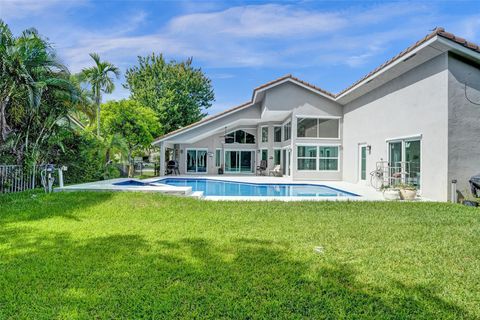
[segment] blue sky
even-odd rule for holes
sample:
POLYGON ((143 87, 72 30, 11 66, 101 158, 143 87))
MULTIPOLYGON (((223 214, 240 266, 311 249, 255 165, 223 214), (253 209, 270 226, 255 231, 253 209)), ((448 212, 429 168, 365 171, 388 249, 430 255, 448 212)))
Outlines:
MULTIPOLYGON (((480 1, 404 1, 400 2, 372 1, 299 1, 264 2, 260 1, 129 1, 59 0, 13 1, 0 0, 0 15, 17 34, 26 28, 34 27, 51 40, 59 55, 73 73, 91 64, 88 53, 95 52, 120 67, 123 74, 126 68, 135 64, 137 56, 152 53, 162 53, 169 59, 182 59, 193 56, 195 65, 202 68, 212 80, 217 100, 208 113, 215 113, 248 101, 254 87, 289 73, 334 93, 339 91, 427 34, 436 26, 443 26, 449 31, 476 43, 480 43, 480 1)), ((121 86, 125 79, 121 78, 114 93, 105 99, 127 98, 129 93, 121 86)))

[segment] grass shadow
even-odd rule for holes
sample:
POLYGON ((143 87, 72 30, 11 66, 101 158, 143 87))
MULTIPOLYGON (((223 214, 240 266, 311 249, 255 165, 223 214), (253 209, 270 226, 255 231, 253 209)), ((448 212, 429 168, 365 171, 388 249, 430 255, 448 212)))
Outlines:
POLYGON ((282 243, 245 238, 231 240, 229 245, 219 245, 211 240, 193 237, 174 241, 162 240, 150 242, 137 235, 115 235, 79 240, 71 239, 68 234, 56 233, 34 237, 25 242, 20 234, 13 234, 0 249, 0 318, 226 318, 258 319, 263 318, 304 318, 327 319, 347 318, 410 319, 464 319, 473 318, 463 309, 439 298, 434 291, 424 287, 413 287, 392 281, 388 288, 372 286, 361 282, 354 268, 348 265, 323 260, 319 255, 308 262, 293 258, 282 243))
POLYGON ((104 192, 77 192, 63 193, 60 198, 57 194, 46 194, 40 191, 29 191, 13 194, 6 194, 0 195, 0 208, 4 208, 0 212, 0 225, 14 222, 39 220, 57 216, 76 221, 82 220, 78 217, 78 213, 88 208, 109 200, 113 197, 114 193, 104 192))

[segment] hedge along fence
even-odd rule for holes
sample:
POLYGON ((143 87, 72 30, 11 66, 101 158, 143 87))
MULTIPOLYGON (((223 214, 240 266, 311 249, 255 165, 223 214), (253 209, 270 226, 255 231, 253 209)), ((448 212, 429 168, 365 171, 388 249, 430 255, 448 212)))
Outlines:
MULTIPOLYGON (((45 169, 45 165, 34 166, 30 168, 26 168, 22 166, 18 165, 0 165, 0 193, 9 193, 20 192, 32 189, 39 187, 43 187, 41 183, 41 171, 45 169)), ((55 178, 57 178, 57 170, 54 171, 55 178)))

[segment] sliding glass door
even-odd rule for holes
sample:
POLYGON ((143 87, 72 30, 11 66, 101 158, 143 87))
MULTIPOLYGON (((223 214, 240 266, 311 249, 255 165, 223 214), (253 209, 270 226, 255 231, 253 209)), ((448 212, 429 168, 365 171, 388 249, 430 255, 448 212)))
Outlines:
POLYGON ((421 141, 418 139, 406 139, 389 143, 389 154, 390 176, 396 183, 405 183, 414 185, 418 188, 420 188, 421 169, 421 141))
POLYGON ((253 151, 236 151, 230 150, 225 152, 225 173, 253 173, 254 166, 255 152, 253 151))
POLYGON ((402 142, 391 142, 389 145, 389 162, 391 167, 396 167, 401 165, 402 159, 402 142))
POLYGON ((405 148, 405 161, 409 164, 408 167, 409 174, 407 182, 416 186, 420 189, 420 165, 421 149, 421 145, 420 140, 411 140, 404 142, 405 148))
POLYGON ((207 150, 201 149, 187 149, 187 172, 190 173, 206 173, 207 171, 207 150))

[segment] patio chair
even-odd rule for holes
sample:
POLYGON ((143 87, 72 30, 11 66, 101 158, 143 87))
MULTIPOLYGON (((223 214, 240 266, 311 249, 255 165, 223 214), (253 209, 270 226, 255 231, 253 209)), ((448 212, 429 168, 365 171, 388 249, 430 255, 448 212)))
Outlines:
POLYGON ((266 160, 262 160, 261 159, 260 164, 256 169, 256 173, 260 175, 265 175, 267 168, 267 162, 266 160))
POLYGON ((269 170, 269 175, 273 175, 278 177, 282 176, 281 167, 280 165, 276 165, 273 169, 269 170))

